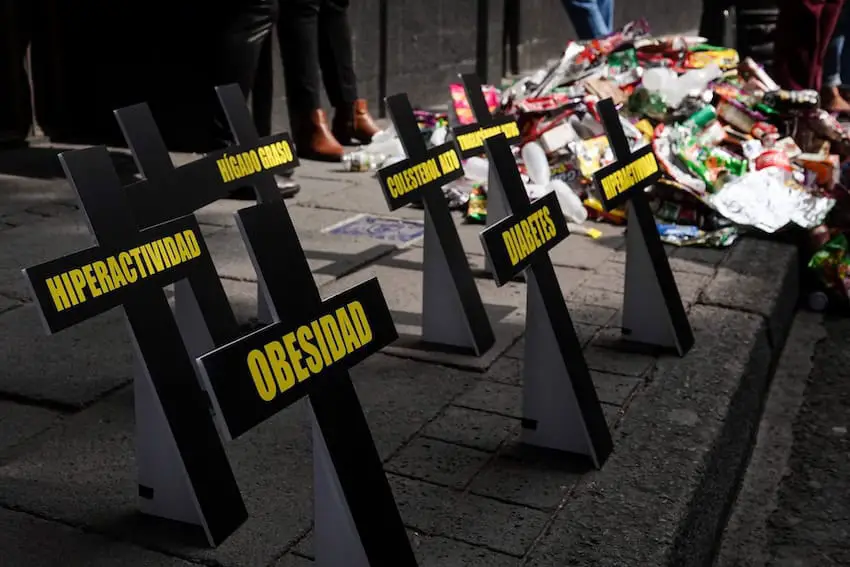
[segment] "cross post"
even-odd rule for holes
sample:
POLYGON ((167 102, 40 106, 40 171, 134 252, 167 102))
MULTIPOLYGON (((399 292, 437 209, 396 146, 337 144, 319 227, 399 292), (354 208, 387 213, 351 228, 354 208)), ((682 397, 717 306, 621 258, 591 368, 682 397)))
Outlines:
POLYGON ((416 562, 375 445, 347 369, 398 338, 392 317, 375 278, 323 301, 317 288, 285 203, 281 199, 238 211, 237 220, 276 322, 197 359, 217 414, 234 439, 304 397, 309 397, 313 416, 314 462, 314 541, 317 564, 323 567, 416 567, 416 562))
POLYGON ((442 186, 463 176, 460 155, 453 141, 427 150, 407 95, 403 93, 388 97, 385 104, 408 158, 379 170, 378 178, 390 210, 395 210, 414 201, 422 200, 425 212, 423 263, 422 342, 431 347, 449 346, 472 351, 473 355, 480 356, 495 345, 495 337, 456 228, 442 191, 442 186))
MULTIPOLYGON (((175 169, 164 143, 146 104, 141 104, 119 109, 115 114, 139 169, 146 178, 128 186, 127 191, 137 219, 141 226, 151 226, 182 215, 190 214, 220 199, 226 198, 231 190, 251 185, 259 202, 268 202, 282 199, 273 176, 294 169, 299 163, 289 134, 282 133, 260 138, 238 84, 215 87, 237 143, 175 169)), ((177 312, 183 325, 192 326, 193 299, 185 299, 185 293, 175 289, 177 312)), ((262 323, 272 321, 263 299, 264 295, 258 290, 258 318, 262 323)))
MULTIPOLYGON (((464 159, 485 154, 484 140, 502 134, 510 145, 515 145, 521 142, 521 134, 517 123, 508 116, 495 116, 491 114, 482 90, 481 79, 475 74, 462 74, 461 78, 468 103, 477 123, 453 127, 453 133, 464 159)), ((491 164, 488 175, 487 196, 487 215, 486 226, 489 227, 509 214, 505 199, 497 181, 491 164)), ((493 271, 488 259, 487 269, 493 271)), ((514 161, 513 155, 510 160, 514 161)))
MULTIPOLYGON (((114 111, 115 115, 130 149, 137 167, 144 178, 143 182, 135 184, 130 192, 133 210, 150 211, 150 201, 156 202, 156 219, 143 212, 141 225, 146 228, 145 222, 157 224, 166 220, 190 214, 222 197, 222 184, 209 174, 218 169, 214 157, 205 157, 176 169, 147 103, 140 103, 114 111)), ((204 266, 209 270, 200 281, 179 281, 174 284, 174 304, 175 316, 190 354, 194 358, 236 338, 240 331, 214 266, 210 263, 204 266)), ((278 167, 287 167, 288 163, 278 167)))
POLYGON ((594 173, 594 182, 606 211, 628 202, 626 262, 622 331, 625 339, 633 342, 676 350, 681 357, 694 345, 693 333, 645 192, 662 175, 650 144, 631 151, 613 100, 609 98, 598 101, 596 109, 602 121, 616 161, 594 173))
POLYGON ((522 441, 530 445, 589 456, 597 468, 603 464, 612 450, 612 439, 601 407, 571 318, 549 254, 550 250, 570 234, 556 194, 552 192, 531 204, 505 137, 499 134, 484 141, 495 183, 506 199, 508 215, 483 231, 480 236, 498 285, 503 285, 523 271, 527 274, 527 300, 523 384, 522 441))
POLYGON ((137 439, 137 445, 158 446, 158 453, 178 467, 154 472, 159 483, 154 487, 139 484, 141 511, 175 520, 202 525, 210 545, 218 545, 246 520, 247 513, 227 457, 209 413, 209 402, 195 374, 195 370, 162 287, 185 279, 214 286, 212 261, 195 218, 191 214, 140 231, 105 147, 96 147, 60 154, 60 163, 77 194, 96 242, 96 246, 24 270, 48 333, 55 333, 117 307, 124 308, 144 387, 135 391, 150 397, 141 404, 137 399, 137 419, 166 425, 156 438, 137 439), (146 502, 158 501, 153 510, 147 509, 146 502))

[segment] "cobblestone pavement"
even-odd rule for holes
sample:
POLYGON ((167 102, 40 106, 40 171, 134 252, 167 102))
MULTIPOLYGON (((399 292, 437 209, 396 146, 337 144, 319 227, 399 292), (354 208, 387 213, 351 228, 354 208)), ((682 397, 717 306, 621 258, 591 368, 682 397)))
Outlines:
MULTIPOLYGON (((718 433, 722 414, 748 367, 751 350, 768 348, 778 324, 774 312, 794 254, 781 245, 754 242, 731 250, 668 249, 672 267, 699 343, 687 359, 625 351, 618 342, 625 255, 622 229, 605 225, 600 240, 574 235, 554 249, 552 257, 618 449, 599 477, 582 460, 525 452, 518 444, 525 300, 524 283, 510 283, 499 289, 486 277, 478 227, 457 218, 458 228, 485 304, 500 333, 509 335, 505 350, 485 372, 377 354, 351 372, 402 514, 422 567, 538 565, 565 566, 576 527, 597 528, 587 520, 600 505, 600 486, 614 495, 621 468, 641 475, 622 484, 634 501, 660 505, 652 490, 662 490, 669 515, 686 509, 690 492, 671 488, 701 470, 699 445, 718 433), (671 459, 649 446, 643 432, 650 432, 680 453, 671 459), (630 462, 640 455, 656 455, 639 470, 630 462), (705 369, 712 370, 712 382, 698 382, 705 369)), ((0 566, 65 565, 95 567, 218 565, 229 567, 302 567, 311 564, 312 484, 311 443, 306 403, 299 403, 226 447, 251 518, 217 550, 204 549, 171 525, 138 516, 133 436, 132 357, 121 312, 112 312, 51 337, 45 336, 19 269, 90 246, 92 242, 71 190, 58 171, 55 147, 0 154, 0 412, 0 566)), ((389 215, 376 181, 368 175, 343 172, 336 166, 305 162, 296 175, 304 190, 287 204, 323 295, 377 275, 401 333, 420 332, 422 247, 373 237, 336 235, 326 229, 360 214, 421 221, 422 211, 406 208, 389 215)), ((221 200, 196 214, 238 319, 247 325, 256 313, 256 277, 232 216, 246 202, 221 200)), ((610 526, 651 518, 657 512, 621 506, 610 526)), ((626 541, 632 532, 624 528, 610 535, 624 540, 622 558, 657 552, 626 541)), ((824 381, 835 380, 847 364, 836 350, 837 362, 824 367, 824 381)), ((604 564, 650 566, 651 561, 619 559, 604 564)), ((126 156, 116 156, 123 172, 133 172, 126 156)), ((672 529, 670 523, 656 522, 647 529, 672 529)), ((603 565, 592 557, 577 565, 603 565)))
POLYGON ((850 433, 850 352, 847 347, 850 342, 850 321, 844 319, 826 321, 827 336, 817 347, 800 414, 794 424, 794 442, 787 475, 781 484, 778 509, 771 515, 769 524, 771 560, 770 564, 779 567, 796 567, 836 565, 850 565, 850 433))
POLYGON ((850 398, 850 354, 846 351, 850 337, 850 322, 845 319, 825 318, 808 313, 800 313, 777 371, 760 428, 759 438, 715 567, 797 567, 850 565, 850 398))

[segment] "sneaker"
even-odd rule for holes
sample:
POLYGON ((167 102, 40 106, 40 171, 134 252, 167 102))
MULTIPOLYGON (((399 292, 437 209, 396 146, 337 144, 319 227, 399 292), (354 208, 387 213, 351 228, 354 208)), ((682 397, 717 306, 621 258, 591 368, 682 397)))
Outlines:
MULTIPOLYGON (((285 199, 291 198, 300 192, 301 185, 282 175, 275 174, 274 177, 281 196, 285 199)), ((239 200, 255 200, 256 196, 252 187, 248 186, 244 186, 233 190, 228 194, 228 198, 239 200)))

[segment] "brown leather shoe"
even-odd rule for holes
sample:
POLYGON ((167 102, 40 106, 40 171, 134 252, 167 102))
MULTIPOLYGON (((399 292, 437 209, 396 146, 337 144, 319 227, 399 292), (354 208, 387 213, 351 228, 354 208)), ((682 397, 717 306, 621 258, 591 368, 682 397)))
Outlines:
POLYGON ((374 135, 380 131, 368 111, 366 99, 358 99, 349 107, 337 108, 333 120, 333 133, 343 145, 353 145, 355 139, 361 143, 366 144, 370 143, 374 135))
POLYGON ((315 109, 307 116, 293 123, 293 135, 297 154, 299 158, 312 159, 324 161, 341 161, 344 151, 343 147, 330 131, 326 115, 322 109, 315 109))
POLYGON ((821 107, 827 111, 844 115, 850 114, 850 103, 842 95, 838 86, 826 87, 821 90, 821 107))

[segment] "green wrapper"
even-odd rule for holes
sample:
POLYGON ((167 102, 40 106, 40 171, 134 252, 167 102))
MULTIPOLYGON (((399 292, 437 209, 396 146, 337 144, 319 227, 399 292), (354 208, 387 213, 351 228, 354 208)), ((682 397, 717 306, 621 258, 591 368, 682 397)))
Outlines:
POLYGON ((697 153, 694 145, 689 145, 681 151, 677 153, 677 156, 689 170, 703 181, 709 189, 712 187, 712 180, 707 168, 699 159, 697 153))
POLYGON ((628 49, 621 51, 612 53, 608 56, 607 61, 609 66, 618 68, 622 70, 626 70, 634 68, 638 66, 638 61, 635 49, 628 49))
POLYGON ((848 248, 848 241, 844 234, 839 234, 831 240, 813 255, 808 264, 809 269, 813 270, 817 275, 823 284, 830 288, 833 288, 840 284, 839 271, 839 266, 848 262, 847 254, 848 248))
POLYGON ((487 208, 487 196, 485 191, 480 185, 476 185, 470 193, 466 217, 467 222, 483 224, 486 223, 487 215, 486 206, 487 208))

